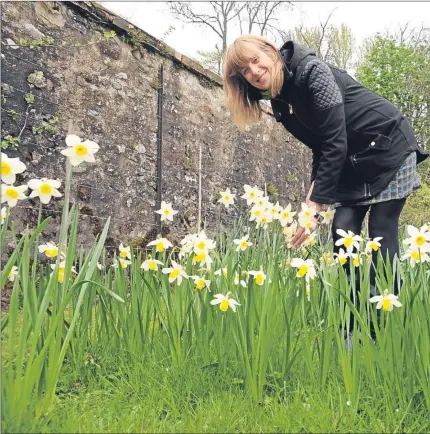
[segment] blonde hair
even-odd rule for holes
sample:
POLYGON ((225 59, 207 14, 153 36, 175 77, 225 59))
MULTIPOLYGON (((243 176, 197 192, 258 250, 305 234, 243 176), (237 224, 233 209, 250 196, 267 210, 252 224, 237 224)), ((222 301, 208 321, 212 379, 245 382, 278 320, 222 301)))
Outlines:
POLYGON ((225 104, 231 113, 233 121, 242 129, 249 125, 251 125, 261 119, 262 111, 258 100, 249 97, 249 86, 251 86, 240 73, 241 68, 249 63, 250 57, 244 45, 246 43, 254 44, 259 49, 265 52, 274 62, 273 68, 270 72, 272 78, 270 92, 274 97, 280 93, 284 79, 283 66, 283 62, 279 52, 275 45, 263 37, 254 35, 242 35, 235 40, 229 47, 226 52, 224 58, 224 74, 223 72, 224 86, 225 104))

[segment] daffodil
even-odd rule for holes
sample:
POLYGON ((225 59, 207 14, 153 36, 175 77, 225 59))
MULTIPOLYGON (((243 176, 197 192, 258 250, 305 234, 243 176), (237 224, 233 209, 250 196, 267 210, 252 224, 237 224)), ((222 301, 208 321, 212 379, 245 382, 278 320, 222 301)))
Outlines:
POLYGON ((380 249, 381 245, 381 244, 379 241, 384 237, 376 237, 372 239, 371 239, 366 243, 366 247, 365 249, 366 253, 370 253, 373 251, 377 251, 380 249))
POLYGON ((201 253, 206 253, 210 250, 216 249, 215 248, 217 243, 213 240, 209 239, 206 235, 204 231, 202 231, 192 239, 192 247, 194 251, 197 255, 201 253))
POLYGON ((355 268, 359 267, 362 263, 362 260, 360 255, 358 254, 351 253, 350 256, 352 259, 353 264, 355 268))
POLYGON ((298 221, 300 226, 308 228, 309 224, 309 222, 312 222, 313 217, 316 213, 316 208, 313 206, 309 206, 305 203, 301 203, 301 210, 298 215, 298 221))
POLYGON ((261 228, 266 229, 268 228, 268 224, 272 222, 273 221, 273 217, 271 213, 269 211, 265 210, 261 215, 261 216, 256 218, 256 228, 263 227, 261 228))
POLYGON ((123 269, 127 269, 128 265, 132 264, 131 263, 131 261, 127 259, 122 258, 120 257, 119 259, 114 261, 112 265, 114 268, 118 268, 120 267, 123 269))
POLYGON ((66 145, 69 147, 66 149, 61 151, 61 155, 62 154, 68 157, 70 162, 72 166, 77 166, 83 162, 95 162, 94 154, 99 150, 99 145, 92 141, 88 140, 82 141, 81 138, 75 135, 68 135, 66 138, 66 145))
POLYGON ((127 259, 131 259, 131 250, 130 246, 124 246, 121 242, 119 248, 120 253, 119 254, 120 258, 124 259, 129 258, 127 259))
POLYGON ((249 247, 253 245, 253 243, 248 241, 249 235, 248 233, 247 235, 246 235, 239 239, 234 239, 233 242, 237 245, 236 250, 237 251, 242 250, 240 251, 244 251, 249 247))
MULTIPOLYGON (((63 282, 64 278, 65 268, 66 264, 66 260, 64 260, 60 262, 58 269, 58 282, 61 283, 63 282)), ((71 269, 72 272, 76 274, 78 274, 77 273, 74 266, 72 266, 71 269)), ((50 266, 53 271, 55 268, 55 264, 51 264, 50 266)), ((51 277, 52 275, 54 273, 51 273, 51 277)))
POLYGON ((16 179, 16 174, 23 173, 26 169, 26 165, 21 162, 19 158, 9 158, 5 153, 1 153, 1 180, 3 183, 11 185, 15 183, 16 179))
POLYGON ((27 185, 14 186, 5 184, 1 184, 1 202, 7 202, 10 208, 15 207, 18 201, 19 200, 23 200, 28 197, 23 193, 28 189, 27 185))
POLYGON ((15 278, 18 273, 18 267, 16 266, 12 266, 12 268, 8 274, 8 280, 12 282, 14 282, 15 278))
POLYGON ((287 206, 280 211, 279 220, 282 227, 285 227, 293 222, 293 218, 296 213, 295 211, 291 211, 291 204, 290 202, 287 206))
POLYGON ((158 265, 162 265, 164 264, 160 261, 155 259, 149 258, 142 262, 141 267, 144 271, 158 271, 158 265))
POLYGON ((409 248, 407 252, 400 258, 403 260, 408 259, 410 260, 410 264, 413 269, 417 263, 421 263, 430 262, 430 256, 425 252, 420 249, 416 248, 409 248))
POLYGON ((375 296, 369 299, 369 303, 370 301, 372 303, 377 302, 376 308, 381 310, 381 308, 385 311, 391 311, 393 310, 393 306, 400 307, 403 305, 398 301, 398 296, 391 294, 389 294, 387 289, 386 288, 383 295, 375 296))
POLYGON ((349 253, 352 253, 354 246, 357 250, 361 249, 359 244, 362 240, 362 239, 359 235, 355 235, 352 231, 348 230, 348 232, 342 229, 338 229, 337 228, 336 233, 342 237, 334 243, 337 246, 343 246, 347 249, 345 250, 349 253))
POLYGON ((258 270, 260 271, 249 271, 248 274, 254 276, 255 283, 259 286, 261 286, 263 285, 266 278, 266 276, 262 269, 258 270))
POLYGON ((238 272, 235 273, 233 284, 237 286, 237 285, 241 284, 241 286, 246 287, 247 285, 246 281, 242 279, 241 281, 240 276, 238 272))
POLYGON ((202 277, 198 276, 191 276, 191 277, 194 281, 196 291, 197 290, 201 290, 205 288, 207 288, 209 291, 210 283, 211 283, 210 280, 206 280, 202 277))
POLYGON ((427 224, 425 224, 419 229, 411 225, 407 225, 407 230, 409 237, 404 240, 404 244, 408 245, 412 248, 417 248, 425 252, 430 252, 430 231, 427 224))
POLYGON ((235 194, 233 194, 231 193, 229 188, 226 189, 226 190, 219 193, 221 197, 218 200, 218 202, 224 204, 227 209, 229 206, 234 204, 234 202, 235 194))
POLYGON ((279 202, 278 201, 275 205, 271 206, 268 210, 272 216, 273 220, 277 220, 280 218, 280 214, 283 209, 279 204, 279 202))
POLYGON ((172 283, 176 280, 178 285, 181 285, 183 278, 187 279, 189 277, 188 276, 185 271, 181 265, 172 260, 171 262, 173 267, 163 268, 161 273, 165 274, 169 274, 169 282, 172 283))
POLYGON ((330 252, 324 252, 321 257, 320 260, 328 265, 330 265, 334 264, 333 254, 330 252))
POLYGON ((335 210, 327 209, 329 210, 323 211, 322 211, 318 214, 321 215, 323 218, 321 224, 330 224, 334 216, 335 212, 335 210))
POLYGON ((214 275, 223 275, 226 279, 228 275, 227 268, 228 267, 224 267, 220 269, 219 269, 214 272, 214 275))
POLYGON ((305 276, 309 276, 309 278, 314 279, 316 275, 316 272, 314 264, 312 259, 302 260, 304 259, 298 258, 293 258, 291 262, 291 266, 298 269, 296 276, 301 278, 305 276))
POLYGON ((1 207, 0 222, 0 226, 3 225, 4 222, 9 213, 9 208, 5 207, 3 207, 2 209, 1 207))
POLYGON ((40 253, 45 253, 46 256, 50 258, 53 258, 57 256, 58 254, 59 249, 58 248, 53 242, 48 242, 47 244, 43 244, 38 246, 38 249, 40 253))
POLYGON ((161 215, 161 221, 170 220, 168 221, 173 221, 173 216, 179 212, 177 210, 173 210, 172 207, 171 203, 167 203, 163 200, 161 203, 161 208, 155 212, 161 215))
POLYGON ((165 251, 167 249, 173 246, 171 242, 165 238, 159 238, 155 240, 147 244, 149 245, 146 246, 156 246, 156 252, 161 253, 165 251))
POLYGON ((304 247, 313 246, 317 243, 317 233, 315 232, 311 233, 310 233, 306 239, 302 242, 302 246, 304 247))
POLYGON ((244 185, 244 188, 245 192, 241 197, 241 198, 246 199, 247 203, 248 206, 254 204, 256 200, 262 196, 263 196, 263 191, 261 190, 257 187, 256 186, 252 187, 248 185, 244 185))
POLYGON ((260 206, 256 205, 255 205, 251 208, 250 212, 250 216, 249 220, 252 221, 259 219, 260 219, 264 212, 264 208, 260 206))
POLYGON ((344 249, 340 248, 339 251, 339 253, 334 253, 336 260, 340 265, 344 265, 347 262, 349 254, 347 252, 346 253, 344 249))
POLYGON ((199 263, 199 265, 203 267, 206 266, 208 270, 209 269, 211 268, 211 265, 213 261, 208 252, 204 251, 201 252, 193 256, 193 263, 199 263))
POLYGON ((33 179, 28 182, 28 186, 33 190, 29 197, 29 198, 40 197, 40 202, 44 204, 48 204, 53 196, 56 197, 60 197, 63 195, 57 190, 61 185, 60 181, 44 178, 40 179, 33 179))
POLYGON ((232 298, 230 298, 231 293, 229 291, 226 295, 220 294, 216 294, 214 299, 212 300, 211 300, 210 304, 214 305, 219 304, 220 306, 220 310, 224 312, 227 311, 229 307, 234 311, 232 312, 236 312, 236 306, 240 305, 237 301, 232 298))

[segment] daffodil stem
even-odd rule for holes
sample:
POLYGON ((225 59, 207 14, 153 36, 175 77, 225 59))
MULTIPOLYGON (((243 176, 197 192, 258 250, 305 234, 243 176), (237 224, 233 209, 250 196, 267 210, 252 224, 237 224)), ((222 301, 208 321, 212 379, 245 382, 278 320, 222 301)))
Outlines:
MULTIPOLYGON (((38 251, 38 245, 39 235, 36 236, 34 247, 34 256, 33 260, 32 269, 33 282, 35 282, 36 274, 37 261, 38 251)), ((41 222, 42 210, 42 202, 39 201, 39 207, 37 223, 36 228, 38 228, 41 222)))

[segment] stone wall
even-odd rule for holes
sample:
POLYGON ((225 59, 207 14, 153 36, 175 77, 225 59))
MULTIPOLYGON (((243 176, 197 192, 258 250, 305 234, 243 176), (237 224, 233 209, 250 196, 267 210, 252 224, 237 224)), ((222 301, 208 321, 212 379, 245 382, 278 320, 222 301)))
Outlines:
MULTIPOLYGON (((8 156, 19 156, 27 165, 28 171, 18 178, 19 183, 43 176, 65 180, 65 158, 58 152, 66 146, 64 140, 71 119, 74 134, 93 140, 100 145, 96 163, 77 166, 73 172, 72 200, 81 208, 79 243, 87 244, 92 242, 109 215, 112 219, 109 243, 153 237, 157 188, 156 172, 157 154, 157 96, 159 67, 163 63, 164 73, 162 119, 162 198, 179 211, 174 222, 165 229, 174 240, 196 228, 200 147, 202 154, 202 217, 209 233, 213 233, 220 223, 228 224, 243 211, 243 206, 226 210, 216 203, 216 194, 227 187, 241 196, 244 184, 268 185, 273 199, 277 198, 283 206, 290 202, 296 205, 303 199, 309 180, 309 151, 278 125, 271 114, 264 114, 262 122, 243 133, 233 124, 223 104, 223 92, 221 78, 204 69, 198 64, 104 9, 89 2, 2 2, 2 54, 1 62, 2 102, 2 139, 8 136, 18 137, 22 130, 18 149, 7 148, 8 156), (34 95, 34 103, 29 101, 28 94, 34 95)), ((28 224, 33 224, 37 214, 37 201, 27 200, 14 209, 12 213, 20 231, 28 224)), ((51 215, 59 222, 61 201, 44 206, 44 215, 51 215)), ((57 227, 54 223, 45 235, 46 239, 55 239, 57 227)))

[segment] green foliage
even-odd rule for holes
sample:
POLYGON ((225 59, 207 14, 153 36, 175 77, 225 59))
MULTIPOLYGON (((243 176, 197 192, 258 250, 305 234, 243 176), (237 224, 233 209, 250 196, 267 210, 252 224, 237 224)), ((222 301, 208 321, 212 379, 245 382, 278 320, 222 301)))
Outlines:
POLYGON ((15 122, 17 119, 18 113, 14 110, 12 109, 10 109, 6 111, 9 117, 11 117, 15 122))
POLYGON ((278 200, 279 195, 279 191, 277 187, 272 183, 269 183, 267 186, 267 190, 268 194, 272 195, 274 198, 274 200, 278 200))
POLYGON ((58 116, 53 116, 47 121, 42 121, 42 123, 36 126, 33 126, 32 129, 33 134, 38 134, 49 133, 54 134, 59 132, 60 130, 58 125, 59 121, 59 120, 58 116))
POLYGON ((41 38, 29 41, 21 38, 18 41, 20 46, 25 46, 33 48, 37 47, 46 46, 50 46, 55 45, 55 39, 50 36, 44 36, 41 38))
POLYGON ((12 148, 13 149, 17 149, 20 141, 20 138, 11 136, 12 135, 7 135, 1 142, 1 148, 4 149, 12 148))
POLYGON ((430 137, 430 118, 429 114, 430 104, 430 44, 428 40, 422 44, 399 42, 392 36, 385 38, 379 35, 366 42, 363 58, 357 66, 357 79, 376 93, 384 97, 398 107, 411 122, 419 142, 428 148, 430 137))
POLYGON ((410 196, 407 200, 401 215, 401 223, 413 225, 419 227, 426 223, 430 225, 430 186, 422 181, 422 188, 418 191, 410 196))
POLYGON ((33 104, 35 100, 34 94, 30 93, 26 93, 24 96, 24 98, 27 104, 33 104))

